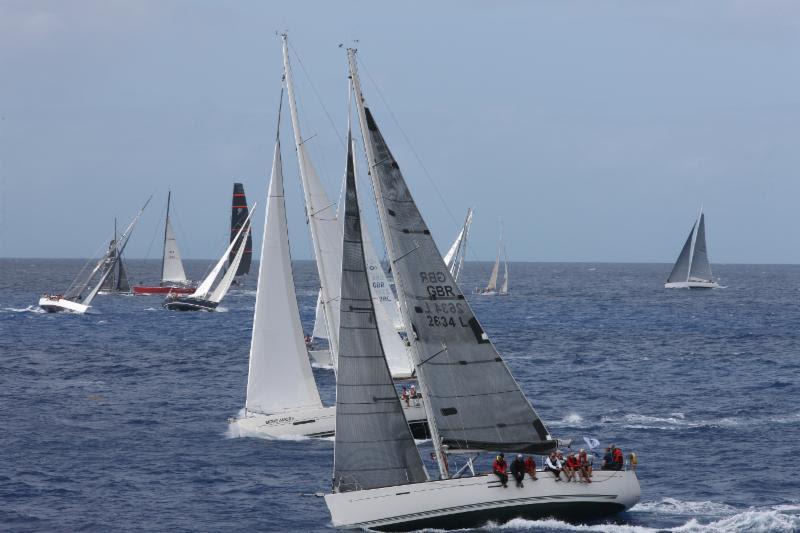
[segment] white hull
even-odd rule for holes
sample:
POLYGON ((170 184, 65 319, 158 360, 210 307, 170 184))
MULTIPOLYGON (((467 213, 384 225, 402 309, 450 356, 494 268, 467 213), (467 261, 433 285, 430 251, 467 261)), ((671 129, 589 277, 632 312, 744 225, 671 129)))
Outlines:
POLYGON ((38 306, 49 313, 62 312, 69 312, 79 314, 84 314, 90 307, 90 306, 62 298, 54 298, 45 296, 40 298, 38 306))
POLYGON ((540 472, 536 482, 526 476, 523 488, 517 488, 512 478, 504 489, 495 476, 491 475, 436 481, 350 492, 327 494, 325 500, 331 514, 333 525, 338 528, 365 528, 389 531, 406 531, 425 528, 455 529, 479 526, 489 521, 501 522, 520 517, 532 519, 551 516, 571 520, 585 519, 614 514, 630 508, 640 500, 640 487, 634 471, 595 471, 591 483, 556 481, 550 473, 540 472))
MULTIPOLYGON (((228 420, 232 424, 236 424, 241 433, 247 436, 253 436, 265 438, 285 438, 298 437, 321 438, 334 436, 335 432, 336 406, 298 410, 291 410, 269 415, 248 411, 241 417, 228 420)), ((427 420, 422 403, 418 406, 413 404, 409 407, 403 406, 405 414, 413 433, 419 438, 427 438, 427 420)))
POLYGON ((677 282, 665 283, 665 288, 672 289, 707 289, 722 288, 719 284, 713 281, 688 281, 686 282, 677 282))

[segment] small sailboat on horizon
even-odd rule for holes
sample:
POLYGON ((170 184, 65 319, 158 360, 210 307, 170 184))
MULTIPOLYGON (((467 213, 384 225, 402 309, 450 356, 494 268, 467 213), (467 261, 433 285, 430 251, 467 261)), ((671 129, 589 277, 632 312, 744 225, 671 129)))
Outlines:
POLYGON ((707 251, 705 225, 705 217, 702 206, 697 220, 692 227, 690 233, 664 286, 666 288, 706 289, 721 288, 720 284, 713 277, 707 251))
POLYGON ((476 289, 476 294, 487 296, 492 296, 497 295, 504 296, 509 294, 508 262, 506 249, 503 240, 503 234, 501 230, 496 259, 486 287, 482 289, 476 289), (501 253, 504 260, 504 275, 502 283, 498 291, 497 285, 499 274, 499 270, 501 258, 501 253))
POLYGON ((195 289, 187 278, 185 272, 180 252, 170 219, 171 191, 168 191, 161 265, 161 282, 157 285, 135 285, 132 289, 133 294, 138 295, 167 294, 191 294, 195 289))
POLYGON ((89 273, 85 275, 85 270, 90 263, 88 261, 64 294, 43 294, 39 301, 39 307, 50 313, 63 312, 69 312, 83 315, 91 307, 91 303, 115 268, 142 213, 149 203, 151 198, 148 199, 133 219, 118 240, 114 239, 103 256, 89 273), (87 293, 92 281, 99 272, 98 280, 87 293))

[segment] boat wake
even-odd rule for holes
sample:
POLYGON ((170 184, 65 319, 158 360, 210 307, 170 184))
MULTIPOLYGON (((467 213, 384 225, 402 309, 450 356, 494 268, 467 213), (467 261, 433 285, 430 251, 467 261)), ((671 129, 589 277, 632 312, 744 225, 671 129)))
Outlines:
POLYGON ((693 419, 679 413, 670 413, 664 416, 654 416, 638 414, 627 414, 620 416, 604 416, 600 419, 602 424, 620 424, 625 429, 666 430, 681 430, 689 428, 731 428, 759 422, 773 424, 791 424, 800 422, 800 412, 777 416, 767 417, 759 420, 746 417, 723 417, 711 419, 693 419))
POLYGON ((16 308, 10 307, 2 308, 2 312, 13 313, 26 313, 43 314, 47 314, 44 310, 38 306, 32 305, 25 308, 16 308))

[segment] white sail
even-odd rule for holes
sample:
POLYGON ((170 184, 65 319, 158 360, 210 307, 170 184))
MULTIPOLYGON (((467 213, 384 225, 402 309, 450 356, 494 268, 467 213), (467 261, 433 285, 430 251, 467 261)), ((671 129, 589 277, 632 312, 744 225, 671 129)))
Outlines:
POLYGON ((208 295, 214 282, 218 276, 233 248, 236 244, 244 229, 249 223, 250 218, 255 210, 256 205, 255 203, 245 222, 237 234, 237 238, 231 242, 223 254, 209 274, 204 279, 194 292, 188 296, 190 298, 205 299, 208 295))
POLYGON ((500 255, 500 249, 499 247, 497 257, 492 270, 489 281, 485 289, 485 292, 495 291, 497 287, 497 282, 499 273, 500 255))
POLYGON ((500 291, 501 294, 508 294, 508 285, 509 281, 508 276, 508 264, 507 253, 504 246, 504 276, 502 285, 500 291))
POLYGON ((264 413, 273 413, 288 409, 322 407, 305 346, 296 295, 290 253, 284 196, 280 149, 280 143, 276 140, 272 174, 269 188, 264 231, 262 242, 250 354, 246 404, 246 410, 264 413))
POLYGON ((314 339, 328 339, 327 329, 326 328, 324 311, 322 303, 322 295, 320 290, 317 297, 315 311, 315 320, 313 328, 312 337, 314 339))
POLYGON ((176 238, 169 217, 171 192, 168 194, 167 211, 165 225, 165 231, 163 251, 162 274, 162 282, 186 283, 187 280, 176 238))
POLYGON ((289 61, 287 36, 283 35, 284 70, 301 180, 304 192, 306 213, 311 236, 320 283, 322 302, 332 361, 335 369, 338 353, 338 343, 342 257, 341 252, 342 231, 336 215, 337 204, 331 202, 320 181, 306 152, 300 129, 293 84, 291 67, 289 61))
MULTIPOLYGON (((233 260, 229 265, 227 270, 218 285, 216 286, 209 299, 210 301, 219 303, 224 298, 231 286, 237 273, 240 264, 244 255, 244 252, 247 247, 247 238, 240 240, 239 247, 233 260)), ((245 231, 249 232, 249 227, 245 231)))
POLYGON ((466 245, 473 214, 472 208, 468 208, 467 214, 465 222, 456 238, 444 258, 444 262, 456 281, 458 280, 461 269, 462 269, 466 253, 466 245))

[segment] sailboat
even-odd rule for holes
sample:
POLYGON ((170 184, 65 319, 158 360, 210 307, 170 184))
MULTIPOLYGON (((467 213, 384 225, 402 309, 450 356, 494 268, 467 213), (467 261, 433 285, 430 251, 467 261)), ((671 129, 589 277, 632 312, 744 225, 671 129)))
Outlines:
POLYGON ((170 220, 171 191, 169 191, 167 201, 161 269, 161 282, 155 286, 139 285, 133 287, 133 293, 137 295, 164 294, 170 293, 175 294, 190 294, 195 290, 186 276, 176 238, 170 220))
MULTIPOLYGON (((403 314, 412 331, 411 344, 439 468, 439 479, 429 478, 415 445, 398 421, 398 404, 394 395, 382 393, 391 385, 385 367, 380 367, 380 347, 370 340, 373 332, 366 328, 341 329, 340 374, 348 379, 337 382, 337 422, 334 455, 333 490, 324 497, 335 527, 401 531, 426 528, 462 528, 515 518, 562 517, 570 519, 599 516, 629 509, 641 498, 635 471, 594 471, 593 484, 558 482, 548 475, 517 488, 502 488, 495 475, 475 474, 471 460, 458 472, 450 474, 448 457, 455 453, 476 454, 483 450, 543 454, 555 449, 558 444, 528 401, 478 321, 445 264, 400 171, 362 95, 355 62, 355 49, 347 50, 351 76, 375 197, 403 314)), ((358 297, 354 273, 352 292, 343 291, 342 325, 348 324, 345 312, 359 311, 363 297, 345 306, 352 294, 358 297)))
MULTIPOLYGON (((231 222, 230 237, 232 242, 244 223, 248 215, 248 209, 243 183, 234 183, 233 189, 231 222)), ((235 275, 237 277, 248 274, 251 266, 252 246, 252 231, 248 230, 246 237, 246 243, 242 258, 235 275)), ((233 262, 235 254, 233 252, 229 258, 229 263, 233 262)))
POLYGON ((493 267, 488 284, 484 289, 477 289, 475 293, 483 295, 508 295, 508 266, 507 255, 503 241, 502 232, 501 232, 496 260, 493 267), (498 292, 497 286, 501 257, 501 253, 504 260, 504 276, 502 284, 498 292))
POLYGON ((468 208, 465 222, 456 238, 444 258, 445 264, 456 282, 457 282, 461 272, 466 255, 467 243, 468 235, 473 215, 473 208, 468 208))
POLYGON ((701 206, 699 217, 693 225, 689 235, 665 284, 665 288, 680 288, 697 289, 720 288, 719 284, 713 278, 706 245, 704 213, 701 206))
POLYGON ((126 270, 121 256, 118 249, 119 244, 118 240, 117 221, 115 217, 114 224, 114 238, 110 241, 106 255, 106 263, 103 269, 110 270, 109 274, 100 289, 99 294, 122 293, 128 293, 131 291, 126 270))
MULTIPOLYGON (((301 132, 289 54, 288 35, 282 34, 282 42, 285 80, 296 149, 307 217, 320 284, 314 334, 314 338, 325 338, 328 342, 328 350, 315 350, 310 346, 310 355, 316 364, 335 369, 337 364, 339 321, 339 298, 342 258, 341 253, 342 227, 337 212, 337 204, 330 200, 312 164, 301 132)), ((382 286, 383 291, 378 297, 382 303, 384 312, 378 311, 378 319, 382 329, 396 328, 401 319, 394 317, 397 313, 391 290, 382 268, 373 249, 371 264, 376 268, 370 269, 370 279, 377 286, 382 286)), ((395 338, 386 337, 384 341, 393 374, 398 378, 410 378, 413 374, 413 367, 410 361, 407 347, 396 331, 395 338)))
POLYGON ((85 273, 86 265, 81 271, 64 294, 43 294, 39 301, 39 307, 48 312, 52 313, 65 311, 83 315, 91 307, 91 303, 115 268, 142 213, 150 201, 149 197, 143 206, 139 211, 122 234, 116 243, 116 237, 103 256, 89 273, 85 273), (98 279, 92 286, 91 283, 99 273, 98 279))
MULTIPOLYGON (((229 421, 242 433, 273 437, 301 436, 310 437, 329 437, 335 433, 336 406, 323 406, 317 389, 303 337, 295 289, 286 216, 280 144, 280 121, 279 117, 267 204, 257 287, 250 353, 246 402, 242 415, 229 421)), ((409 423, 422 436, 427 429, 424 408, 412 404, 404 410, 409 423)), ((354 176, 351 165, 348 165, 348 175, 354 176)))
POLYGON ((230 289, 246 248, 247 240, 242 237, 250 230, 250 219, 257 204, 254 204, 253 209, 248 215, 235 237, 230 243, 226 250, 209 273, 192 293, 187 295, 169 294, 162 305, 165 309, 183 311, 214 311, 230 289), (233 259, 215 287, 214 283, 217 279, 231 253, 234 253, 233 259))

